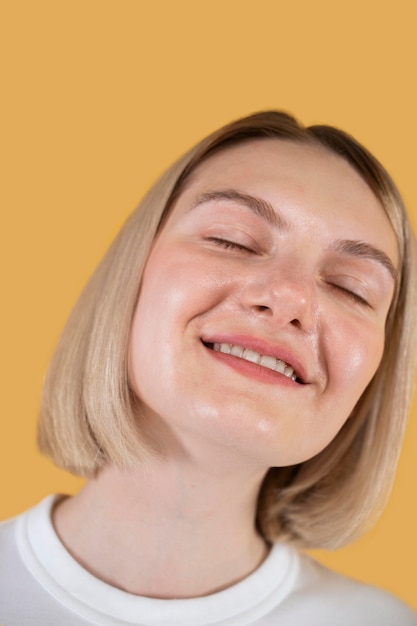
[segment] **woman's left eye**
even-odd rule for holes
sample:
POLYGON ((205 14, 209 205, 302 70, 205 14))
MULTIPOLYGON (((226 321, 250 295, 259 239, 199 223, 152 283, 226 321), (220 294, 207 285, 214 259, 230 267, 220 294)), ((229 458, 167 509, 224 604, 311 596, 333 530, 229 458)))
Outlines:
POLYGON ((233 249, 240 250, 251 253, 256 253, 253 249, 246 246, 237 242, 217 237, 209 237, 205 240, 212 242, 221 247, 227 249, 233 249))
POLYGON ((335 289, 339 291, 344 295, 345 295, 356 303, 357 303, 363 306, 369 307, 371 306, 367 300, 356 292, 346 288, 340 285, 331 283, 333 284, 330 285, 335 289))

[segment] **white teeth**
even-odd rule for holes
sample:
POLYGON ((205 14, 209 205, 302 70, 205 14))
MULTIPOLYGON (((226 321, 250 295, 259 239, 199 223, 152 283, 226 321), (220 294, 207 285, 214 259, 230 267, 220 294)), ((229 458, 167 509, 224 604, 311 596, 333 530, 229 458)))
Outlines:
POLYGON ((276 371, 283 374, 285 373, 286 363, 283 361, 278 359, 276 367, 276 371))
POLYGON ((276 371, 295 381, 297 377, 294 369, 285 362, 277 359, 271 356, 264 356, 257 352, 237 345, 233 345, 226 343, 213 343, 213 350, 226 354, 230 354, 256 364, 258 364, 271 370, 276 371))
POLYGON ((229 344, 224 343, 222 344, 218 343, 214 343, 213 346, 213 350, 215 351, 219 351, 226 354, 230 354, 230 353, 232 346, 229 344))
POLYGON ((258 353, 249 349, 245 349, 243 353, 243 358, 248 361, 258 364, 259 364, 261 359, 261 355, 258 353))
POLYGON ((284 371, 284 375, 290 378, 291 378, 294 372, 294 370, 291 366, 287 366, 284 371))
POLYGON ((240 358, 243 356, 244 348, 236 345, 234 345, 231 347, 230 354, 232 355, 240 358))
POLYGON ((262 356, 260 360, 260 364, 265 367, 269 369, 274 370, 276 369, 277 361, 274 357, 268 356, 262 356))

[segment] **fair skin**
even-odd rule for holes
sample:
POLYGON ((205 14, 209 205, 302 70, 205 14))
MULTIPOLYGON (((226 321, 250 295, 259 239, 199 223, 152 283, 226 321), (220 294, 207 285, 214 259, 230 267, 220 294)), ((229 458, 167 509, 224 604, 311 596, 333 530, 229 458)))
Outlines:
POLYGON ((320 452, 340 430, 380 363, 384 344, 384 325, 395 286, 391 270, 397 263, 396 239, 380 204, 365 183, 344 160, 319 148, 276 140, 259 140, 233 147, 213 156, 196 169, 154 244, 146 266, 131 335, 130 374, 132 387, 142 402, 140 423, 146 439, 156 452, 145 470, 122 472, 109 466, 72 499, 64 500, 55 511, 54 521, 60 538, 78 561, 99 578, 131 593, 164 598, 200 596, 227 587, 255 570, 268 550, 255 528, 257 494, 269 467, 299 463, 320 452), (238 346, 236 354, 229 354, 231 345, 238 346))

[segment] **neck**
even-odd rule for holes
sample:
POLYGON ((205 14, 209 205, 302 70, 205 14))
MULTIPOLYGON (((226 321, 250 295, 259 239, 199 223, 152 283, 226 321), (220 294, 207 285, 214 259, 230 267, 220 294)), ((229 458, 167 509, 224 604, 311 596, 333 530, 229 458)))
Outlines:
POLYGON ((145 471, 124 472, 112 467, 106 468, 75 497, 65 500, 56 507, 54 522, 59 536, 76 560, 94 575, 112 585, 134 594, 162 598, 180 598, 201 596, 216 592, 237 582, 256 569, 266 556, 267 546, 256 530, 255 521, 257 498, 264 473, 233 471, 208 471, 186 462, 159 460, 145 471))

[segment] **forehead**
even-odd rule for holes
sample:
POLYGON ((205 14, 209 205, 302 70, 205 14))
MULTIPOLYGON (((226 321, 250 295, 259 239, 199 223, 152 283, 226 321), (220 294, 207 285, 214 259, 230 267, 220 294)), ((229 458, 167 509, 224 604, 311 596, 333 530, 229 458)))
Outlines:
POLYGON ((285 213, 286 220, 312 229, 321 227, 349 229, 349 237, 360 240, 364 238, 384 247, 395 263, 397 259, 397 244, 396 237, 383 206, 365 181, 355 169, 341 157, 318 145, 278 139, 259 139, 248 141, 225 149, 209 157, 193 171, 172 213, 178 215, 197 202, 202 194, 224 190, 235 190, 263 199, 272 205, 277 211, 285 213))
POLYGON ((266 188, 275 185, 283 194, 287 191, 310 192, 326 198, 340 200, 342 196, 349 197, 362 195, 363 199, 382 210, 381 204, 363 178, 346 160, 318 144, 273 138, 251 140, 226 148, 204 160, 192 173, 187 184, 187 189, 196 185, 220 185, 237 182, 248 187, 266 188))
POLYGON ((260 195, 271 202, 303 204, 312 211, 324 207, 333 208, 333 218, 347 211, 361 223, 377 219, 393 230, 383 207, 378 199, 365 181, 353 167, 341 157, 318 145, 279 139, 256 139, 226 148, 203 161, 192 173, 181 195, 188 198, 202 191, 232 188, 260 195))

